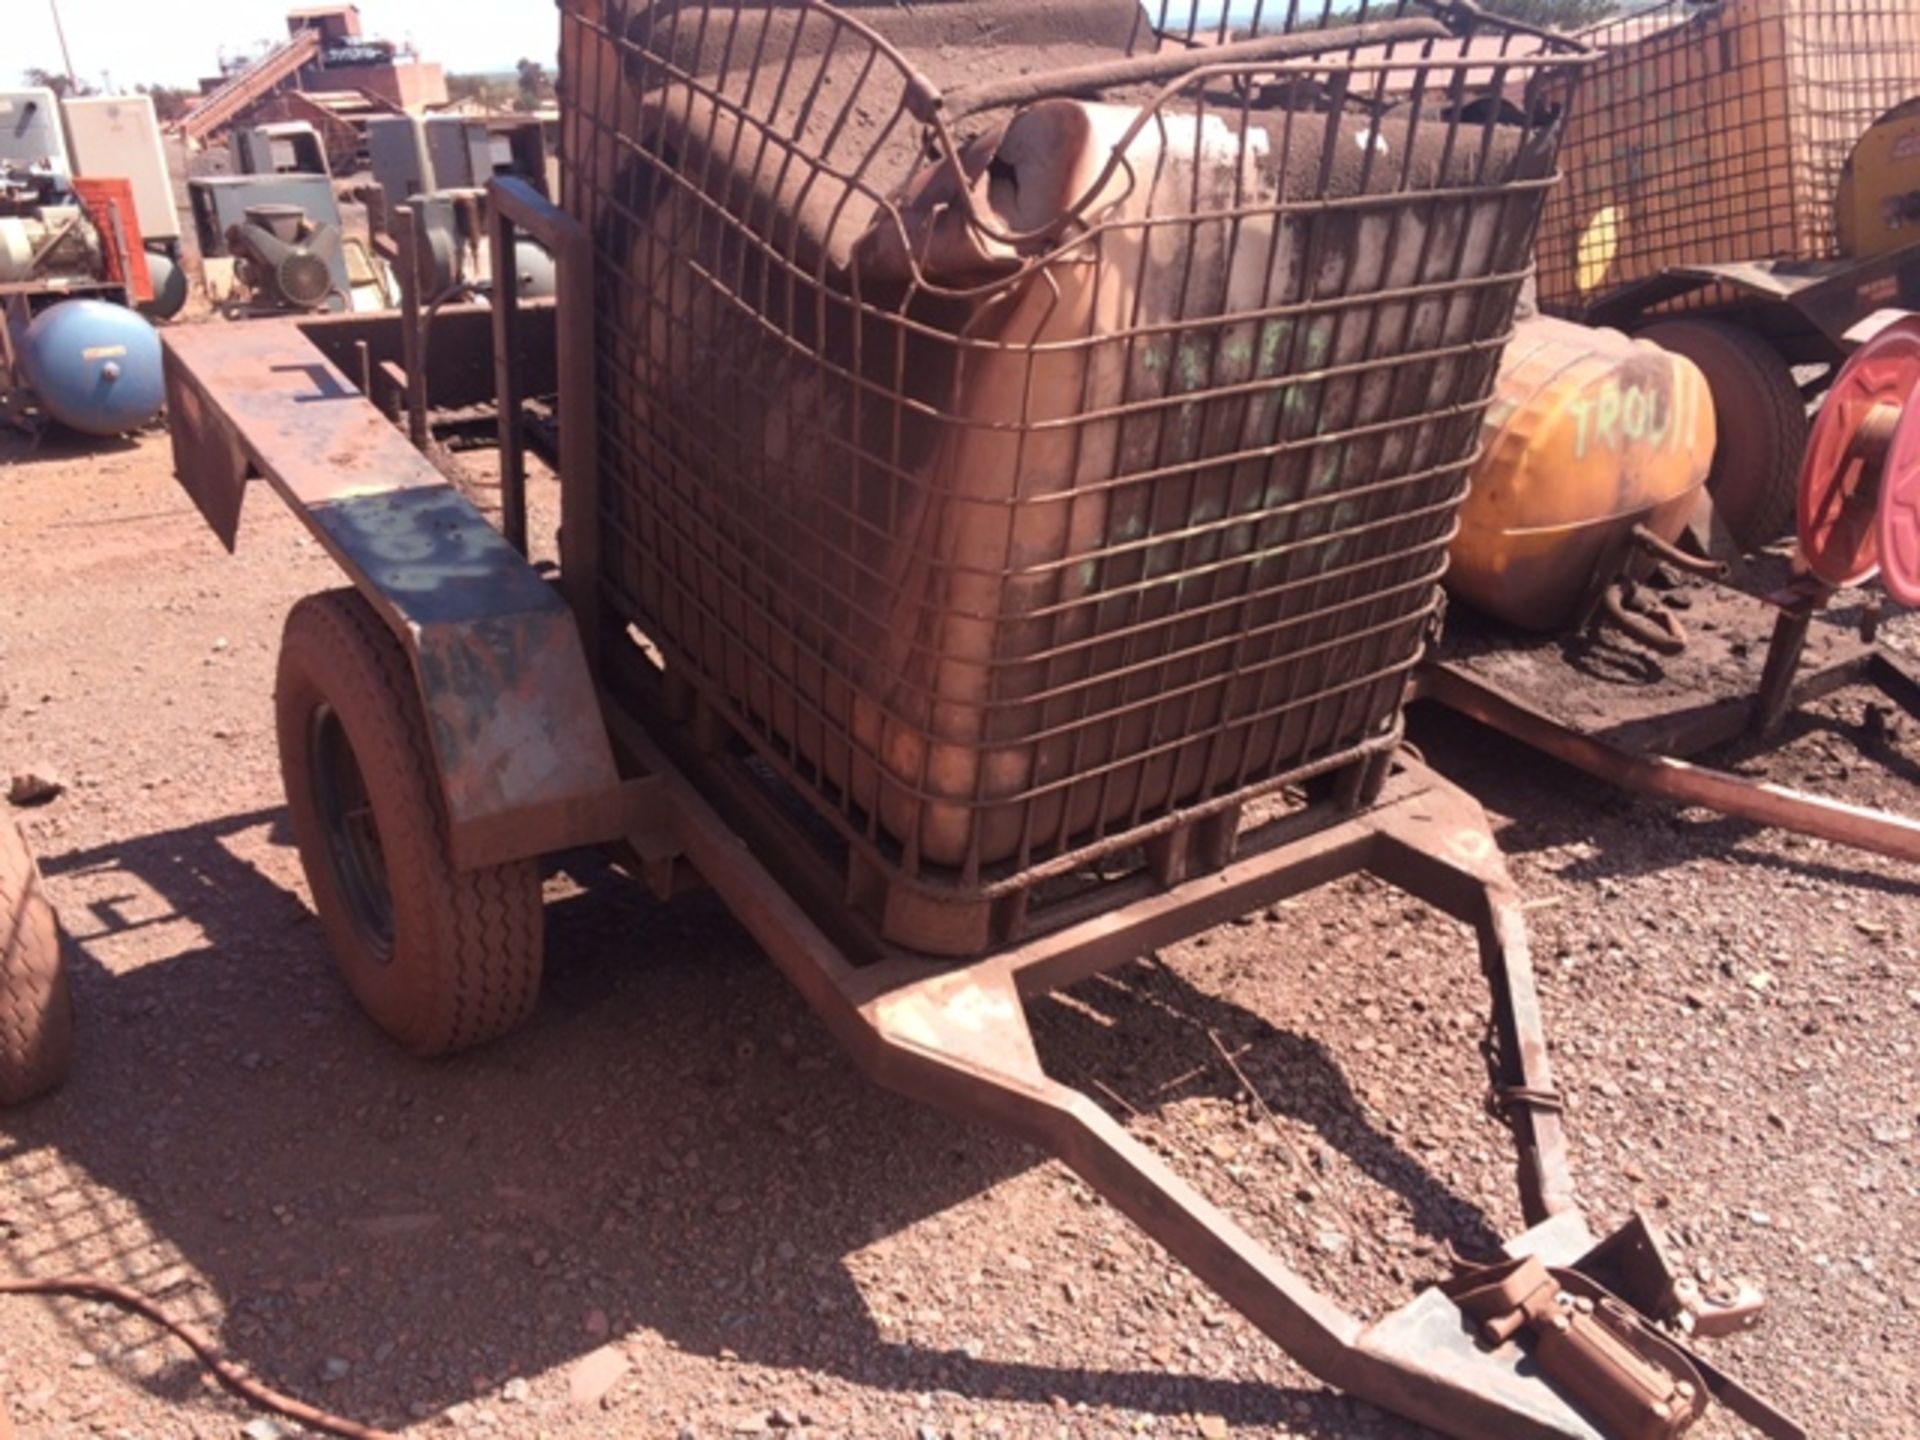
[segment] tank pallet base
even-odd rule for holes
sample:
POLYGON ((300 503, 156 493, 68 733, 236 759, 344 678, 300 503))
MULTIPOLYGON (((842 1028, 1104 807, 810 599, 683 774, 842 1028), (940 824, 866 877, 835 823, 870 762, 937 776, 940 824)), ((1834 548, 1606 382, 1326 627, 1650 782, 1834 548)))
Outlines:
POLYGON ((937 874, 909 877, 895 873, 812 809, 803 782, 793 783, 700 694, 632 651, 603 658, 603 667, 623 706, 641 718, 701 788, 723 806, 730 823, 762 841, 765 851, 782 856, 783 879, 816 899, 815 910, 840 916, 865 950, 913 952, 924 957, 961 960, 1032 938, 1129 900, 1164 891, 1192 877, 1218 872, 1275 826, 1325 823, 1326 815, 1350 815, 1377 797, 1392 764, 1391 751, 1349 759, 1309 778, 1255 787, 1223 802, 1167 814, 1124 849, 1091 847, 1023 873, 984 877, 978 885, 943 884, 937 874))

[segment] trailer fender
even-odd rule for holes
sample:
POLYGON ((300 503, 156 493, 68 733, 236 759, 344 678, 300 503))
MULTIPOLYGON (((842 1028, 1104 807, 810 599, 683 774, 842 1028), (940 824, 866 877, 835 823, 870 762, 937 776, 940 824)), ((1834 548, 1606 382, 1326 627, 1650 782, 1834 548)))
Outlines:
POLYGON ((477 868, 620 838, 636 828, 645 782, 621 782, 578 627, 560 595, 314 346, 293 321, 258 321, 246 325, 191 327, 167 336, 167 375, 177 476, 223 542, 233 548, 248 480, 266 479, 392 628, 409 655, 431 732, 456 865, 477 868))

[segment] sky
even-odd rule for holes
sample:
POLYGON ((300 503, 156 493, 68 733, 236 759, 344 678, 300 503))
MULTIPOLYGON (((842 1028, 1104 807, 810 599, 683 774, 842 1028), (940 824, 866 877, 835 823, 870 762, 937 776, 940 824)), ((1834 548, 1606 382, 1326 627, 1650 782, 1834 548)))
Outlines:
MULTIPOLYGON (((0 0, 0 87, 18 84, 25 68, 64 69, 50 8, 57 3, 76 71, 87 83, 100 87, 104 71, 118 90, 145 82, 189 86, 217 72, 222 45, 231 53, 250 52, 257 40, 285 37, 285 11, 299 0, 208 0, 182 6, 177 0, 0 0)), ((523 55, 554 65, 559 20, 554 0, 359 0, 364 31, 369 37, 413 42, 425 59, 439 61, 451 72, 506 71, 523 55)), ((1180 7, 1195 3, 1217 15, 1219 0, 1175 0, 1180 7)), ((1244 8, 1248 0, 1227 0, 1244 8)))
MULTIPOLYGON (((101 88, 104 76, 122 91, 142 82, 189 86, 217 72, 222 50, 249 54, 260 40, 284 38, 288 0, 207 0, 184 5, 177 0, 0 0, 0 88, 21 83, 21 72, 31 67, 63 70, 51 9, 57 3, 77 73, 89 84, 101 88)), ((553 66, 559 21, 554 0, 360 0, 364 31, 369 37, 413 42, 424 58, 441 62, 452 72, 507 71, 524 55, 553 66)), ((1173 0, 1171 9, 1183 13, 1192 6, 1208 21, 1219 14, 1222 0, 1173 0)), ((1251 0, 1224 0, 1234 18, 1251 9, 1251 0)))
MULTIPOLYGON (((156 3, 152 0, 56 0, 76 70, 86 82, 99 86, 105 73, 119 90, 144 82, 192 86, 201 76, 216 74, 222 45, 231 53, 250 51, 258 40, 285 38, 285 14, 294 0, 202 0, 201 4, 156 3)), ((455 72, 511 70, 516 60, 526 55, 552 66, 557 45, 558 15, 554 0, 359 0, 364 32, 370 37, 414 42, 425 59, 439 61, 455 72)), ((19 84, 26 68, 64 69, 52 19, 51 0, 0 0, 0 88, 19 84)))

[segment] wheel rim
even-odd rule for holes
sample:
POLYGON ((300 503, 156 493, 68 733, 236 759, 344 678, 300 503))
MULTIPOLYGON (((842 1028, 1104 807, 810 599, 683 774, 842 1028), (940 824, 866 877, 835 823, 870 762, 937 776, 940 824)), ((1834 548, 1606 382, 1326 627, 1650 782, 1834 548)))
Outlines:
POLYGON ((317 705, 310 720, 310 763, 313 797, 324 831, 329 860, 351 919, 379 963, 389 962, 393 949, 393 908, 382 844, 365 780, 343 724, 329 705, 317 705))
POLYGON ((1802 555, 1817 578, 1834 587, 1863 584, 1882 569, 1882 502, 1890 494, 1896 497, 1912 490, 1915 420, 1920 417, 1920 325, 1908 319, 1888 327, 1862 346, 1840 371, 1816 419, 1799 481, 1798 534, 1802 555))

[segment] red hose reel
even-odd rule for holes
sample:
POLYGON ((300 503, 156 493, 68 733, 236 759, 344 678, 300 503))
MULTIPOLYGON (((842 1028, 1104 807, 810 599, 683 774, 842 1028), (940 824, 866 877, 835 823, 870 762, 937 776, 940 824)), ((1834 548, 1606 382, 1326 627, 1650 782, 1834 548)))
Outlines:
POLYGON ((1835 588, 1859 585, 1879 575, 1887 592, 1904 607, 1920 607, 1920 316, 1906 316, 1885 327, 1854 354, 1838 375, 1815 421, 1799 477, 1798 539, 1807 566, 1820 581, 1835 588))

